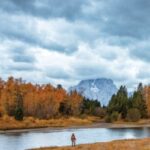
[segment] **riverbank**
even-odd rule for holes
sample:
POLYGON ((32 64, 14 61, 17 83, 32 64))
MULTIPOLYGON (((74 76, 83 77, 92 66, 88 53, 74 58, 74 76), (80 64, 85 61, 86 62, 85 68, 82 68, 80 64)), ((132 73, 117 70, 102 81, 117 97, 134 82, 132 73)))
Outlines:
POLYGON ((79 145, 75 147, 53 147, 47 148, 31 149, 34 150, 150 150, 150 138, 147 138, 143 139, 138 139, 134 140, 136 139, 128 140, 118 140, 110 142, 104 142, 92 144, 85 144, 79 145))
POLYGON ((104 121, 97 117, 93 117, 79 118, 72 117, 68 118, 55 119, 43 120, 37 119, 30 117, 24 118, 24 120, 22 121, 17 121, 12 117, 4 116, 6 117, 0 118, 0 133, 15 132, 19 132, 38 131, 45 131, 50 129, 55 130, 53 129, 72 128, 137 128, 146 127, 150 127, 150 120, 147 119, 138 121, 139 122, 132 122, 118 121, 114 123, 105 123, 104 121))
POLYGON ((24 130, 25 131, 30 130, 34 130, 44 128, 62 128, 67 127, 65 128, 76 126, 89 126, 93 124, 101 122, 100 118, 96 117, 91 117, 79 118, 71 117, 67 118, 53 119, 46 120, 34 118, 32 117, 25 117, 23 121, 17 121, 12 117, 5 116, 1 118, 0 119, 0 132, 11 131, 15 131, 20 130, 20 131, 24 130))

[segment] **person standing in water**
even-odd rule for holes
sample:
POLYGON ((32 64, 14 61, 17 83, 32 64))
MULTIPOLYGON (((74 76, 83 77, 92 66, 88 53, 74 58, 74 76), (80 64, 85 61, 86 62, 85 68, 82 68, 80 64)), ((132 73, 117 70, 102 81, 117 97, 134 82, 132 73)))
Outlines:
POLYGON ((75 147, 76 143, 76 138, 74 133, 72 133, 71 137, 72 147, 75 147))

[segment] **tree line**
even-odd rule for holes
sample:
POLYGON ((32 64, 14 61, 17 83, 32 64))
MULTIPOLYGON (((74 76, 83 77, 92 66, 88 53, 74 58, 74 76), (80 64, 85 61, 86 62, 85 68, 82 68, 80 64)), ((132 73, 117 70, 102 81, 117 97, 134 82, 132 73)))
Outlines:
POLYGON ((143 87, 142 83, 140 83, 137 88, 133 93, 131 96, 128 96, 127 88, 125 86, 121 86, 117 93, 113 95, 109 103, 107 108, 107 112, 106 121, 109 122, 115 121, 119 119, 124 119, 130 121, 137 121, 142 118, 146 118, 150 117, 150 98, 149 100, 150 92, 150 88, 149 86, 143 87))
POLYGON ((62 117, 75 116, 81 117, 82 116, 91 115, 100 117, 104 119, 108 122, 117 121, 115 120, 121 119, 131 121, 136 121, 141 118, 145 118, 150 117, 150 86, 145 86, 144 88, 141 82, 131 96, 128 96, 127 88, 125 86, 121 86, 116 94, 113 95, 108 105, 103 108, 98 100, 91 100, 84 97, 75 91, 68 93, 61 85, 57 85, 57 87, 55 87, 50 84, 38 85, 40 84, 27 83, 21 79, 17 79, 10 77, 5 81, 0 78, 0 117, 6 115, 10 116, 14 116, 16 120, 23 120, 23 117, 27 117, 30 116, 41 119, 45 119, 62 117))
POLYGON ((16 120, 23 120, 23 117, 26 117, 31 116, 36 118, 45 119, 60 117, 65 116, 79 116, 83 114, 87 114, 92 115, 96 114, 95 110, 96 111, 98 112, 101 107, 100 106, 100 102, 92 100, 88 100, 75 91, 73 91, 69 93, 60 85, 59 84, 56 88, 50 84, 39 85, 37 84, 27 83, 20 78, 21 79, 14 79, 13 77, 9 77, 7 81, 0 79, 0 116, 6 115, 10 116, 14 116, 16 120))

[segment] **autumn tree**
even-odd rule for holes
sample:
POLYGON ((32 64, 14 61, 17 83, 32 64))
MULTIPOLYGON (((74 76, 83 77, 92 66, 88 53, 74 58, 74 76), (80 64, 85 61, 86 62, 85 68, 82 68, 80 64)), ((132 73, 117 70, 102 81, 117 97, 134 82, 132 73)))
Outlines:
POLYGON ((16 88, 17 84, 14 78, 13 77, 9 77, 8 81, 6 82, 5 86, 1 95, 1 99, 5 114, 7 114, 11 116, 13 116, 15 112, 16 106, 16 94, 15 96, 16 88))
POLYGON ((97 101, 90 101, 90 104, 88 101, 84 101, 82 96, 77 92, 73 90, 70 94, 61 86, 63 85, 57 85, 59 86, 55 87, 50 84, 38 85, 40 84, 27 83, 21 79, 16 79, 12 77, 9 77, 7 81, 4 82, 1 78, 0 81, 0 117, 2 114, 6 114, 10 116, 14 116, 16 120, 23 120, 24 115, 25 116, 31 116, 36 118, 45 119, 53 118, 61 116, 61 115, 66 116, 77 116, 84 112, 85 113, 84 109, 88 109, 89 112, 93 115, 102 114, 103 116, 104 112, 100 110, 100 103, 97 101))
POLYGON ((0 78, 0 117, 1 117, 4 111, 2 105, 2 99, 1 98, 4 87, 5 82, 0 78))
POLYGON ((150 117, 150 85, 148 85, 144 87, 144 90, 143 95, 144 93, 144 98, 146 102, 147 109, 148 117, 150 117))
POLYGON ((71 108, 72 115, 78 116, 77 115, 81 114, 82 109, 83 97, 78 93, 76 92, 78 91, 72 91, 69 95, 69 101, 71 108))

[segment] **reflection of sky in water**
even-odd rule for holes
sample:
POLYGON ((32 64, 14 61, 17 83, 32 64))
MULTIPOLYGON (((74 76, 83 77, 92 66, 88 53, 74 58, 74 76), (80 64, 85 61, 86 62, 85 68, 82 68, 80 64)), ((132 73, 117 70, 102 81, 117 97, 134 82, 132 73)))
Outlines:
POLYGON ((129 139, 136 138, 131 132, 126 132, 124 136, 125 139, 129 139))
POLYGON ((114 129, 96 128, 92 128, 88 129, 72 129, 66 130, 68 129, 56 130, 48 130, 48 129, 41 131, 22 133, 1 134, 0 135, 0 150, 21 150, 34 147, 54 146, 70 145, 70 137, 73 132, 76 134, 78 144, 83 143, 92 143, 105 141, 109 141, 117 139, 126 139, 137 138, 150 137, 150 129, 148 128, 144 128, 124 129, 114 129))

